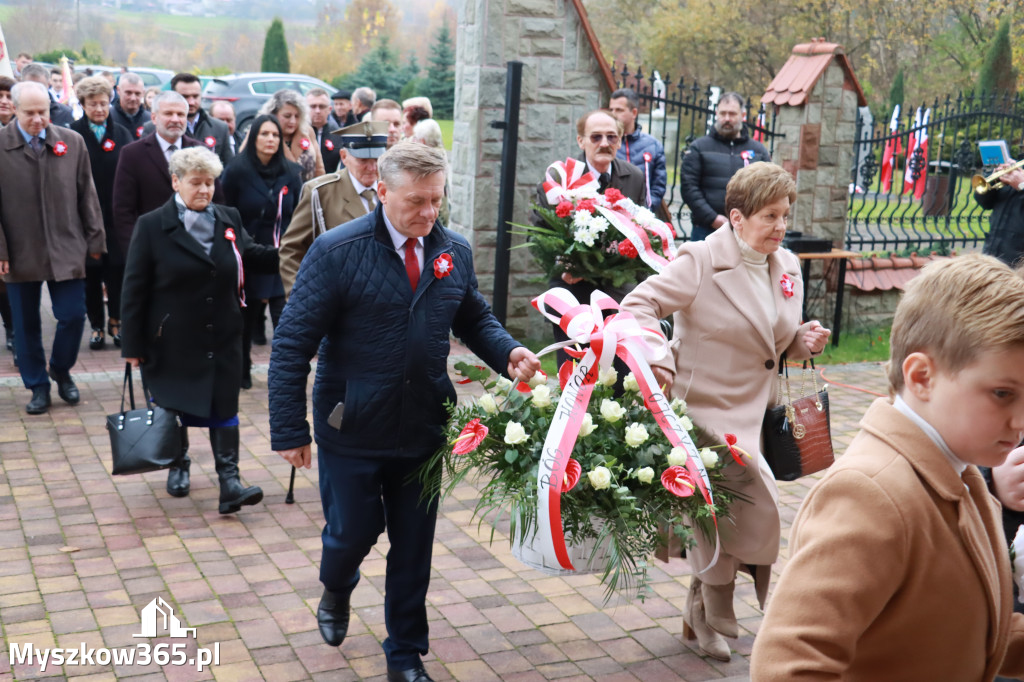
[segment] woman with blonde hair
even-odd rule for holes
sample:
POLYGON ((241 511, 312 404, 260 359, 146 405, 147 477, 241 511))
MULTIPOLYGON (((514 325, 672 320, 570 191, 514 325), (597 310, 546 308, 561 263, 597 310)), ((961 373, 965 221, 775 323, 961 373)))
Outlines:
MULTIPOLYGON (((308 106, 304 97, 294 90, 283 89, 274 93, 260 109, 259 115, 269 114, 276 117, 281 127, 283 151, 287 160, 298 164, 302 169, 302 179, 303 183, 326 173, 319 145, 316 140, 316 136, 309 122, 308 106)), ((248 136, 242 147, 248 143, 248 136)))
POLYGON ((772 566, 778 557, 781 525, 775 479, 761 452, 761 426, 766 408, 775 400, 780 356, 799 361, 822 352, 830 333, 816 321, 802 323, 803 285, 798 257, 780 247, 797 189, 792 177, 779 166, 759 161, 738 171, 727 185, 725 207, 729 224, 702 241, 689 242, 680 247, 677 257, 660 273, 642 283, 622 301, 622 309, 635 315, 641 327, 658 328, 659 320, 673 315, 675 335, 664 358, 652 363, 653 372, 667 395, 687 401, 687 412, 697 425, 724 444, 725 433, 736 435, 738 447, 750 455, 739 464, 726 456, 720 465, 727 476, 726 486, 735 496, 728 519, 720 523, 721 554, 712 564, 716 541, 695 530, 696 545, 686 554, 694 571, 684 612, 684 637, 697 640, 700 651, 718 660, 730 661, 730 648, 722 637, 738 637, 739 629, 733 607, 733 589, 739 569, 753 575, 756 594, 763 608, 772 566))

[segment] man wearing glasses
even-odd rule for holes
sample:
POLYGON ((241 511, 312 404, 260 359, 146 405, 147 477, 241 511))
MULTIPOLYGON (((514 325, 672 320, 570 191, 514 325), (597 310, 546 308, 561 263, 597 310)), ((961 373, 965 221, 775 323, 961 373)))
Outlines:
POLYGON ((646 206, 646 191, 643 173, 635 166, 616 158, 621 144, 623 125, 611 113, 604 110, 594 110, 581 117, 577 122, 577 141, 588 167, 599 179, 599 188, 602 193, 609 187, 617 189, 625 196, 641 206, 646 206))

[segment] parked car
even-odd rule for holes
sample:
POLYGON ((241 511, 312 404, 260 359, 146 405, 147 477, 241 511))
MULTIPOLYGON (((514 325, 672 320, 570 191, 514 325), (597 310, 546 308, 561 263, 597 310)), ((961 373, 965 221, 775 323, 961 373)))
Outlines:
MULTIPOLYGON (((142 79, 146 88, 154 86, 161 87, 168 83, 173 76, 175 72, 169 70, 144 67, 129 67, 128 70, 139 75, 142 79)), ((94 75, 98 75, 106 71, 113 73, 117 79, 120 77, 121 70, 119 66, 108 65, 80 64, 76 63, 73 68, 75 72, 82 72, 90 69, 94 75)))
POLYGON ((202 105, 207 109, 216 101, 230 101, 235 109, 237 128, 244 135, 263 104, 275 92, 282 89, 292 89, 304 94, 314 88, 321 88, 333 95, 336 89, 321 80, 301 74, 277 73, 248 73, 214 78, 207 83, 202 93, 202 105))

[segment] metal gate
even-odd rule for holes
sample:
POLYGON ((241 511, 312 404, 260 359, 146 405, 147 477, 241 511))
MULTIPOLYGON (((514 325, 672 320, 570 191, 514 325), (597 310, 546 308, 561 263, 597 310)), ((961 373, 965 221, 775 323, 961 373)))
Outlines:
POLYGON ((1012 158, 1020 160, 1024 126, 1024 102, 1021 97, 1000 94, 975 96, 960 94, 954 100, 948 95, 944 101, 902 112, 894 118, 870 124, 858 115, 847 218, 846 245, 848 249, 862 251, 938 251, 979 246, 988 230, 988 216, 973 199, 971 176, 977 173, 988 174, 994 166, 983 164, 978 147, 980 140, 1005 140, 1012 158), (915 144, 926 136, 926 145, 915 144))
MULTIPOLYGON (((678 234, 688 234, 682 227, 689 225, 688 210, 681 198, 678 180, 681 155, 692 142, 711 131, 714 120, 714 110, 718 96, 727 90, 709 85, 701 86, 695 81, 688 85, 682 77, 674 84, 668 74, 661 75, 655 69, 646 76, 640 66, 631 74, 628 66, 623 65, 620 71, 613 63, 612 71, 619 88, 632 88, 640 98, 642 112, 638 119, 644 130, 662 143, 666 155, 667 187, 664 201, 670 212, 678 234)), ((748 106, 747 130, 750 135, 755 136, 773 153, 776 136, 774 112, 766 112, 762 105, 755 111, 748 106)))

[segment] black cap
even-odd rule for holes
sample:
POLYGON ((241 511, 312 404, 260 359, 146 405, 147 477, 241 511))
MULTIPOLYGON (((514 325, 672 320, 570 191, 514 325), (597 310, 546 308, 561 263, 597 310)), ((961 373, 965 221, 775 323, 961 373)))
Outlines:
POLYGON ((338 90, 333 94, 331 98, 332 100, 343 99, 351 99, 351 92, 344 90, 338 90))

